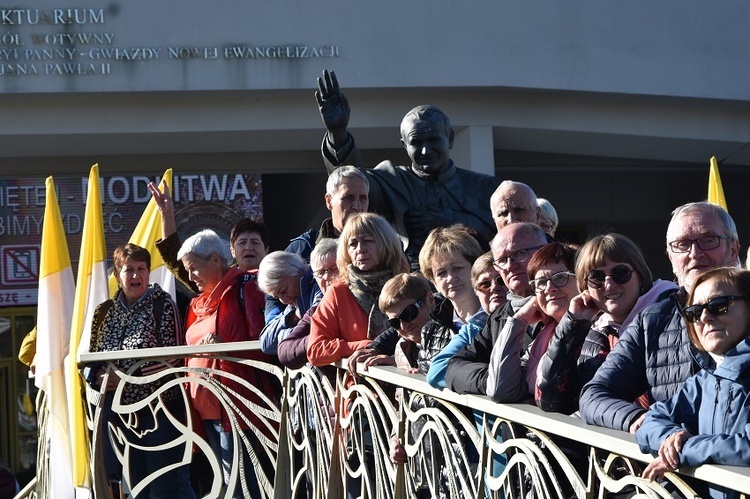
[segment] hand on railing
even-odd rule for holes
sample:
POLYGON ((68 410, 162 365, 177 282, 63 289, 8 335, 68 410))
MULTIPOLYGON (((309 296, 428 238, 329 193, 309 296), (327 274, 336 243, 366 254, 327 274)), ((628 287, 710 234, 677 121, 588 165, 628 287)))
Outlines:
POLYGON ((348 358, 347 365, 347 369, 349 373, 353 376, 357 377, 357 363, 363 362, 373 356, 378 355, 378 351, 373 348, 364 348, 357 350, 348 358))
POLYGON ((214 344, 221 343, 222 341, 219 335, 215 333, 210 333, 205 336, 198 344, 214 344))
POLYGON ((379 354, 368 358, 363 362, 363 367, 366 372, 370 366, 380 365, 381 366, 395 366, 396 364, 394 357, 386 354, 379 354))
POLYGON ((662 478, 664 473, 676 470, 680 465, 679 453, 681 452, 684 442, 692 436, 690 433, 684 430, 680 430, 668 436, 660 445, 658 457, 652 462, 647 467, 642 474, 642 477, 651 481, 662 478))

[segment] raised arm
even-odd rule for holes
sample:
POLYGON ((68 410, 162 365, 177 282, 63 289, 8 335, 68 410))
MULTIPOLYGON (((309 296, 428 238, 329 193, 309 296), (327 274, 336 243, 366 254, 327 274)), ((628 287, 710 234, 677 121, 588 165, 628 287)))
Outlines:
POLYGON ((177 235, 173 200, 163 180, 161 185, 163 192, 152 182, 149 183, 148 187, 162 216, 162 239, 156 241, 155 245, 163 261, 172 274, 189 289, 195 293, 200 292, 195 284, 189 279, 189 275, 177 257, 178 252, 182 244, 178 234, 177 235))
POLYGON ((558 325, 545 353, 540 361, 535 398, 536 404, 544 411, 565 413, 570 414, 578 410, 578 401, 583 384, 589 380, 581 380, 578 375, 579 371, 577 367, 582 346, 590 332, 592 321, 599 311, 586 290, 572 299, 568 311, 558 325))
POLYGON ((364 165, 352 136, 347 130, 350 114, 350 108, 346 98, 340 89, 335 73, 324 71, 323 77, 317 79, 318 89, 315 94, 321 118, 326 128, 326 133, 323 139, 321 151, 326 168, 329 174, 339 167, 345 165, 353 165, 364 169, 364 165))
POLYGON ((162 221, 162 239, 165 239, 176 232, 176 225, 174 208, 174 204, 170 193, 166 183, 161 181, 161 191, 153 181, 148 184, 148 188, 151 193, 154 200, 161 215, 162 221))
POLYGON ((467 346, 456 352, 448 361, 445 376, 446 387, 458 393, 486 394, 488 369, 493 342, 491 324, 495 319, 491 316, 486 325, 467 346))
POLYGON ((524 350, 524 338, 529 324, 524 320, 514 317, 508 320, 493 346, 488 370, 487 385, 487 395, 497 402, 506 403, 520 402, 529 397, 530 393, 526 381, 526 363, 523 358, 524 350))
POLYGON ((591 320, 574 319, 568 312, 557 327, 546 351, 540 362, 535 399, 536 404, 544 411, 571 414, 578 409, 578 400, 582 386, 581 382, 578 377, 577 363, 583 343, 591 328, 591 320))
POLYGON ((323 77, 317 77, 317 83, 318 89, 315 93, 320 115, 327 131, 327 136, 332 146, 336 149, 341 148, 350 137, 347 131, 350 115, 350 107, 346 98, 341 90, 336 76, 333 71, 324 70, 323 77))

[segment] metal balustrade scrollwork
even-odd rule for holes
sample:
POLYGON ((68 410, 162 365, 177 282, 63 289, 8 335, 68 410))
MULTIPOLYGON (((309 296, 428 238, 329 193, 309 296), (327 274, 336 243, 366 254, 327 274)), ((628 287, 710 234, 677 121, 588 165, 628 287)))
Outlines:
POLYGON ((235 354, 244 348, 258 349, 257 341, 241 345, 231 344, 212 346, 155 348, 136 351, 140 359, 127 372, 117 371, 111 362, 125 355, 133 356, 134 351, 87 354, 82 360, 86 362, 108 362, 107 371, 99 389, 87 388, 92 439, 92 489, 95 497, 108 497, 111 492, 111 478, 103 474, 102 464, 107 457, 105 450, 109 445, 122 468, 122 481, 131 495, 136 496, 148 487, 156 473, 138 480, 133 477, 130 456, 134 451, 157 452, 173 448, 180 448, 180 460, 164 463, 164 471, 189 464, 199 456, 209 469, 196 470, 205 478, 198 486, 200 494, 206 497, 273 497, 282 423, 282 386, 284 371, 275 365, 244 358, 235 354), (224 465, 220 454, 210 441, 196 412, 191 406, 190 391, 206 391, 218 400, 232 450, 231 461, 224 465), (236 363, 253 369, 249 373, 262 372, 276 379, 276 393, 266 393, 253 382, 222 368, 227 363, 236 363), (188 356, 207 355, 216 360, 212 367, 171 367, 167 360, 188 356), (142 437, 160 429, 160 425, 173 425, 178 436, 168 441, 147 445, 142 437), (126 402, 124 395, 130 386, 159 385, 153 393, 136 401, 126 402), (146 362, 161 361, 165 368, 150 375, 141 375, 140 367, 146 362), (116 376, 117 384, 114 390, 107 391, 108 380, 116 376))
MULTIPOLYGON (((117 427, 102 424, 103 392, 90 389, 91 407, 93 498, 110 497, 106 477, 102 477, 100 462, 104 438, 115 443, 118 458, 127 466, 129 435, 121 428, 139 428, 133 415, 154 414, 167 410, 159 398, 170 389, 178 388, 183 405, 188 405, 190 385, 200 386, 216 395, 230 418, 235 446, 229 481, 251 497, 243 469, 253 467, 262 498, 316 498, 353 497, 378 498, 467 497, 517 498, 696 497, 695 484, 716 483, 750 494, 750 472, 743 468, 708 465, 667 474, 663 482, 649 482, 638 475, 652 457, 642 454, 630 434, 586 425, 577 418, 545 412, 526 404, 496 404, 484 396, 463 395, 431 388, 422 377, 389 367, 373 367, 353 378, 342 363, 322 369, 306 367, 294 371, 244 359, 236 353, 243 349, 258 349, 257 341, 239 344, 140 350, 136 353, 145 362, 201 355, 252 366, 278 379, 278 393, 264 393, 247 380, 213 369, 169 368, 149 376, 139 376, 137 372, 109 374, 117 377, 118 387, 105 395, 111 397, 113 414, 127 424, 117 427), (136 403, 124 404, 120 398, 126 386, 159 381, 163 384, 153 395, 136 403), (391 442, 399 438, 406 454, 406 464, 394 465, 389 456, 391 442), (250 431, 240 431, 251 422, 250 431)), ((199 454, 206 455, 209 484, 200 494, 204 497, 232 497, 223 484, 222 466, 195 421, 172 415, 164 419, 178 428, 179 437, 168 445, 183 446, 182 462, 194 461, 199 454)), ((131 351, 82 355, 82 362, 107 362, 135 354, 131 351)), ((146 483, 127 483, 132 493, 143 489, 146 483)), ((38 482, 45 476, 40 468, 38 482)))

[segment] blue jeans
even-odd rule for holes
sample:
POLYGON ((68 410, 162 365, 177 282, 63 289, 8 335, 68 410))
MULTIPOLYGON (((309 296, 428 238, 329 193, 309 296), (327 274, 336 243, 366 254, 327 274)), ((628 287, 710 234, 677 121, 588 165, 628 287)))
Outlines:
MULTIPOLYGON (((221 463, 224 483, 229 488, 229 482, 234 450, 234 436, 232 431, 224 431, 220 420, 204 420, 203 422, 208 438, 208 442, 221 463)), ((251 498, 260 498, 261 496, 256 474, 248 452, 242 440, 239 441, 243 451, 242 457, 247 485, 251 498)), ((246 499, 242 492, 241 477, 237 477, 232 497, 236 499, 246 499)), ((256 452, 258 448, 258 441, 250 429, 246 429, 243 433, 256 452)))

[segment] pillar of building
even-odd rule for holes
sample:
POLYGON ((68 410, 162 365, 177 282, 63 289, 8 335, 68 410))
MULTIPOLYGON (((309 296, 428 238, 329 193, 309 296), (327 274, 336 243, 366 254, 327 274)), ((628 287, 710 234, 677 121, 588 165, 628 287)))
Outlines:
POLYGON ((457 130, 454 129, 455 133, 453 148, 451 152, 451 157, 457 166, 477 172, 494 176, 495 174, 494 159, 494 148, 492 126, 468 126, 457 130))

